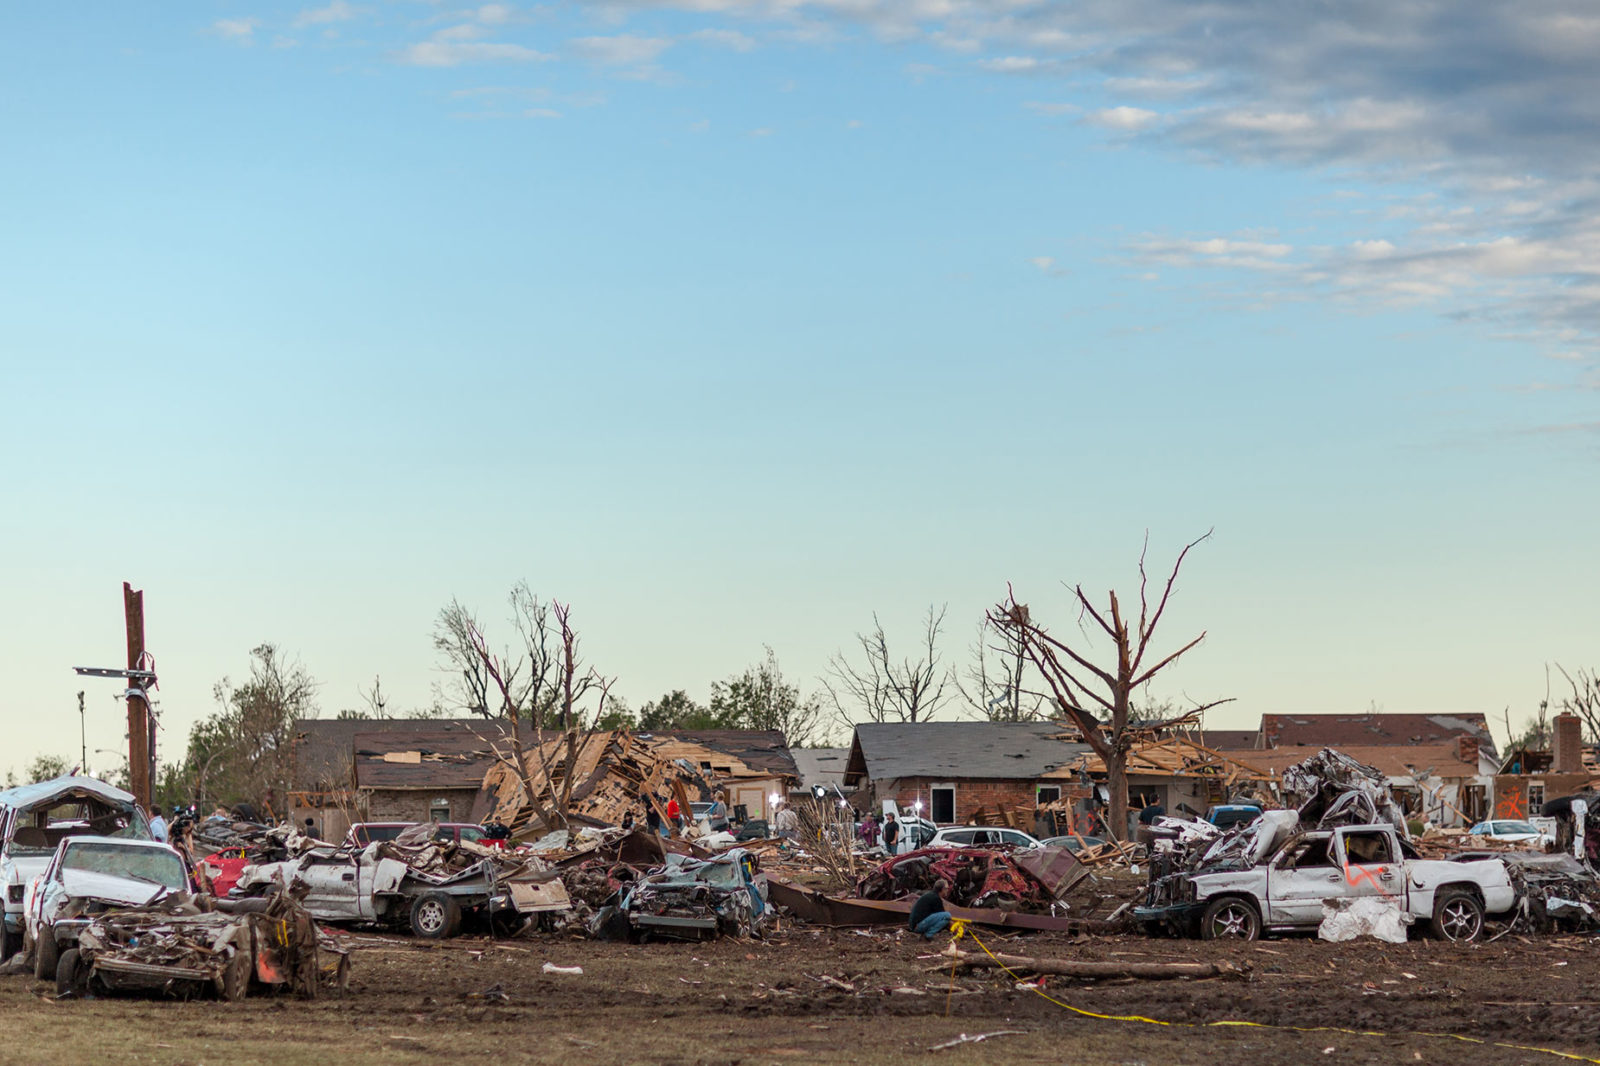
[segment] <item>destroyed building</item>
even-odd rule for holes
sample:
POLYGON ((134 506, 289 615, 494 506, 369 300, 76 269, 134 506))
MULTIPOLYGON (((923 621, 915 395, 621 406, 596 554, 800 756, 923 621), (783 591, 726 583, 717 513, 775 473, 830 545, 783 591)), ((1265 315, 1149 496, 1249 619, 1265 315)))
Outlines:
MULTIPOLYGON (((341 840, 353 821, 462 822, 469 820, 485 774, 495 760, 495 747, 506 744, 506 726, 500 719, 472 719, 300 720, 295 724, 289 817, 298 826, 311 817, 323 839, 341 840)), ((531 741, 533 731, 524 725, 523 739, 531 741)))
POLYGON ((1523 819, 1539 815, 1545 803, 1591 787, 1591 782, 1600 777, 1593 752, 1583 743, 1582 722, 1575 714, 1560 714, 1552 720, 1551 741, 1549 748, 1518 746, 1508 752, 1493 778, 1493 818, 1523 819))

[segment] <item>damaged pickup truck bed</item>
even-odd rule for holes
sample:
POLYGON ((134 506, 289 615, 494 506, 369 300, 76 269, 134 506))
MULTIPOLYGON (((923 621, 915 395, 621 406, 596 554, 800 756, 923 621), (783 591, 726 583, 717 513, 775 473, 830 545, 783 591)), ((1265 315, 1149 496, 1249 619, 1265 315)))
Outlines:
POLYGON ((1392 824, 1371 824, 1298 832, 1294 811, 1270 811, 1248 831, 1219 840, 1202 854, 1194 868, 1173 870, 1152 879, 1144 905, 1135 909, 1133 916, 1154 931, 1162 926, 1182 935, 1253 940, 1265 932, 1314 931, 1324 919, 1324 902, 1370 897, 1388 899, 1412 919, 1427 922, 1433 934, 1448 940, 1472 941, 1482 933, 1485 915, 1503 915, 1515 908, 1517 894, 1502 860, 1478 858, 1424 860, 1403 843, 1392 824))

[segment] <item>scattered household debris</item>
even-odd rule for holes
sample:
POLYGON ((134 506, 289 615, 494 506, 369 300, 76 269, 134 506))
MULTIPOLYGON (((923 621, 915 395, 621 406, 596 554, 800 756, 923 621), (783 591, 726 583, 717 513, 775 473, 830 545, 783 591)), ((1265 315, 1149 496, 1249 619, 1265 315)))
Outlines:
POLYGON ((1369 896, 1352 899, 1324 899, 1323 904, 1323 919, 1317 930, 1319 939, 1331 942, 1344 942, 1363 936, 1369 936, 1391 943, 1405 943, 1408 937, 1407 931, 1414 917, 1405 911, 1395 899, 1369 896))

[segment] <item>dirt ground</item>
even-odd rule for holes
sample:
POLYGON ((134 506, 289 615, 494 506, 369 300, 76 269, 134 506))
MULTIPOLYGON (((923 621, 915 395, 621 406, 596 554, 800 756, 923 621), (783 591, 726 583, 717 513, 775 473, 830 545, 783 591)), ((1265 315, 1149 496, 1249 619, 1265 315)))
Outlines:
POLYGON ((904 932, 795 929, 767 941, 626 945, 549 936, 498 943, 466 937, 437 945, 395 937, 355 934, 351 992, 307 1001, 261 994, 239 1004, 123 996, 57 1001, 52 988, 26 977, 0 978, 0 1064, 109 1062, 194 1066, 424 1064, 485 1058, 524 1063, 662 1063, 731 1066, 798 1063, 1046 1063, 1085 1066, 1184 1063, 1299 1066, 1325 1057, 1343 1063, 1560 1063, 1554 1054, 1417 1034, 1427 1032, 1561 1051, 1600 1062, 1600 943, 1584 938, 1513 940, 1470 946, 1416 940, 1403 946, 1364 941, 1335 945, 1304 938, 1231 945, 1126 937, 980 936, 995 950, 1059 958, 1136 961, 1225 959, 1251 966, 1249 978, 1172 982, 1050 980, 1047 993, 1078 1008, 1106 1014, 1138 1014, 1184 1026, 1095 1019, 1071 1013, 995 972, 952 977, 933 955, 947 940, 929 943, 904 932), (1386 1035, 1193 1024, 1220 1021, 1357 1029, 1386 1035), (935 1045, 990 1032, 1003 1034, 933 1052, 935 1045), (582 975, 545 974, 544 964, 583 967, 582 975))

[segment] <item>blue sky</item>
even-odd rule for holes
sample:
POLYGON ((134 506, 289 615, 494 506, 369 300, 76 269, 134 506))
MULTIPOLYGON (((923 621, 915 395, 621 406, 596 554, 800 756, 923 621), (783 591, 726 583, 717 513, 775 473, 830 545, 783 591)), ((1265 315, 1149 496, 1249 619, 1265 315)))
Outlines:
MULTIPOLYGON (((634 705, 679 686, 696 696, 772 647, 805 688, 875 612, 906 641, 929 603, 950 604, 946 659, 963 666, 978 618, 1012 583, 1043 620, 1074 626, 1062 581, 1129 589, 1145 530, 1157 565, 1209 527, 1217 534, 1190 557, 1168 634, 1211 634, 1157 695, 1237 698, 1211 724, 1246 724, 1277 710, 1528 710, 1544 692, 1545 664, 1596 665, 1599 252, 1599 23, 1583 4, 1326 4, 1314 19, 1233 2, 1042 3, 1031 0, 700 0, 605 4, 229 3, 11 8, 0 19, 0 124, 12 163, 1 173, 0 352, 6 385, 5 640, 10 678, 0 697, 10 760, 76 749, 74 665, 118 660, 121 580, 145 588, 169 745, 180 745, 219 677, 244 675, 250 646, 272 640, 305 662, 331 715, 379 674, 394 706, 427 703, 439 675, 428 637, 434 613, 454 595, 496 622, 513 581, 573 603, 589 657, 634 705)), ((119 709, 106 686, 90 689, 91 748, 120 746, 119 709)))

